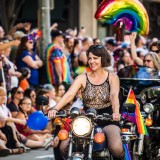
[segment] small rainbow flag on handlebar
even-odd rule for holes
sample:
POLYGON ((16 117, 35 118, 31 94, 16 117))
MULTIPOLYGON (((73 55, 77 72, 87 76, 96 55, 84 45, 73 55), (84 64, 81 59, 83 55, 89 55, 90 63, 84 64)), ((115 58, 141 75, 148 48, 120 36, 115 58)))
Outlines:
POLYGON ((136 100, 135 95, 132 89, 130 88, 126 102, 127 103, 135 104, 136 106, 135 112, 136 124, 138 129, 138 133, 141 134, 148 135, 147 129, 141 114, 138 104, 136 100))

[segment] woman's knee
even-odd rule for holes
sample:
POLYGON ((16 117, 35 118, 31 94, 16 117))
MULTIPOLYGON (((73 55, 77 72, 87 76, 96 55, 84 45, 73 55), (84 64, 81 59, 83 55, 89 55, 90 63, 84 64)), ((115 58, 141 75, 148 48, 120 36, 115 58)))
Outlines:
POLYGON ((124 150, 122 144, 118 144, 117 142, 117 145, 114 145, 110 148, 109 148, 113 156, 117 157, 115 158, 120 158, 124 157, 124 150))

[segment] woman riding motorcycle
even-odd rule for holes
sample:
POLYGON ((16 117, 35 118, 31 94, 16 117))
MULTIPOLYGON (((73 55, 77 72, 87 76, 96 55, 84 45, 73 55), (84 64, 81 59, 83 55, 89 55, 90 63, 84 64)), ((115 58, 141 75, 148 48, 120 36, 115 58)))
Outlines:
MULTIPOLYGON (((85 74, 82 74, 78 76, 77 77, 72 84, 70 88, 54 108, 54 109, 49 111, 48 116, 51 118, 55 117, 55 114, 64 106, 73 99, 76 94, 77 94, 78 90, 82 90, 82 95, 84 107, 85 111, 88 108, 92 108, 96 109, 98 114, 107 113, 112 114, 113 118, 113 122, 111 122, 107 124, 100 124, 105 128, 103 128, 106 134, 108 147, 111 153, 115 158, 116 159, 120 159, 124 158, 124 152, 122 144, 122 142, 120 134, 120 129, 117 122, 118 121, 120 120, 119 107, 119 101, 118 97, 119 93, 119 82, 118 77, 114 74, 107 71, 103 68, 110 66, 110 60, 111 62, 110 56, 103 45, 93 45, 91 46, 90 46, 87 52, 88 63, 91 70, 91 71, 85 74)), ((62 154, 64 154, 64 151, 66 147, 67 149, 69 139, 61 142, 60 147, 62 154)))

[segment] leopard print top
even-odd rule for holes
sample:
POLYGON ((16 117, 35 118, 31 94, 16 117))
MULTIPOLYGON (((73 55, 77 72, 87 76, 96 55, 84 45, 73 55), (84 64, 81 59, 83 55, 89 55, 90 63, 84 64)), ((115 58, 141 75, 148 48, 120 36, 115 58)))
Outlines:
POLYGON ((102 84, 98 85, 93 85, 89 80, 87 76, 87 73, 86 75, 86 86, 84 90, 83 92, 82 90, 82 98, 85 109, 86 108, 102 109, 107 107, 111 106, 110 95, 109 77, 109 73, 107 79, 102 84))

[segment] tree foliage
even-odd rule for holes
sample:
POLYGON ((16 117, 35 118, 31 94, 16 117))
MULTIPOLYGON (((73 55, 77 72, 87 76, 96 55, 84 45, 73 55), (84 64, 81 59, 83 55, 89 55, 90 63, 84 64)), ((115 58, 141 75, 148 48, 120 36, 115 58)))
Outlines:
POLYGON ((1 0, 0 9, 0 18, 1 24, 4 29, 7 34, 8 32, 15 24, 17 18, 20 12, 20 11, 26 0, 1 0))

